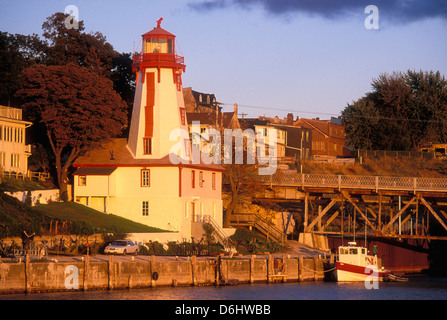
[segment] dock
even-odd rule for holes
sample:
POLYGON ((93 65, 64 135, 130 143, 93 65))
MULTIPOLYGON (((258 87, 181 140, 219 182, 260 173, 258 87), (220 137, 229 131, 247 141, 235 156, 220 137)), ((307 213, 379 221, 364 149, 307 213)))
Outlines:
POLYGON ((240 256, 231 258, 223 256, 211 257, 195 257, 125 256, 106 256, 102 255, 69 257, 49 257, 46 261, 38 260, 33 261, 29 255, 19 261, 0 261, 0 294, 67 291, 90 290, 111 290, 141 288, 192 286, 213 286, 245 284, 311 281, 323 281, 325 274, 325 263, 330 257, 318 256, 294 256, 283 254, 284 255, 240 256))

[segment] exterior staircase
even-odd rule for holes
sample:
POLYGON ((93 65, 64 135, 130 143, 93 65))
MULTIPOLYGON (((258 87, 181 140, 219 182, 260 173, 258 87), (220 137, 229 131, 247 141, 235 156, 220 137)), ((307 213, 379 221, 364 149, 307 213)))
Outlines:
POLYGON ((204 223, 208 223, 213 229, 213 235, 219 243, 223 246, 225 251, 230 252, 236 252, 236 249, 229 237, 223 229, 211 216, 207 215, 205 216, 204 217, 204 223))
POLYGON ((283 232, 272 223, 268 221, 260 215, 251 213, 233 213, 230 221, 230 225, 234 227, 251 227, 256 229, 260 232, 267 237, 267 239, 279 242, 283 245, 287 243, 287 235, 283 232))

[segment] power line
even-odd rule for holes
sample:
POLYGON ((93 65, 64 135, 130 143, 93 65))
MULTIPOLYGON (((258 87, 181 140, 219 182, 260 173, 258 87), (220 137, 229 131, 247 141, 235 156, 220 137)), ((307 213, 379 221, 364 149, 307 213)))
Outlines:
MULTIPOLYGON (((274 110, 276 111, 291 112, 300 113, 313 114, 320 115, 333 116, 338 117, 339 115, 338 114, 309 111, 298 110, 294 109, 286 109, 270 107, 257 106, 249 105, 237 104, 238 106, 239 107, 257 109, 270 110, 270 111, 274 110)), ((223 105, 233 106, 233 103, 221 103, 223 105)))
MULTIPOLYGON (((310 111, 306 111, 293 109, 288 109, 269 107, 262 106, 244 105, 238 104, 238 107, 247 108, 266 110, 272 111, 273 110, 277 111, 290 112, 319 115, 339 117, 339 114, 310 111)), ((360 118, 376 120, 400 121, 416 122, 429 123, 441 123, 445 121, 439 120, 427 120, 421 119, 407 118, 385 117, 378 116, 356 115, 352 114, 349 116, 356 118, 360 118)), ((220 103, 223 105, 227 105, 229 106, 234 104, 226 103, 220 103)))

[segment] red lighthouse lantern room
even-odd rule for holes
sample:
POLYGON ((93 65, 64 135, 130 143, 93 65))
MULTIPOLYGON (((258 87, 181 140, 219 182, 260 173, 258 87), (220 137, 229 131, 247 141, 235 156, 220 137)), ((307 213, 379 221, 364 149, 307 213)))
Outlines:
POLYGON ((142 35, 142 53, 135 54, 133 60, 134 60, 133 69, 134 72, 148 68, 172 68, 178 75, 185 71, 184 57, 177 55, 175 49, 175 35, 161 28, 161 22, 164 18, 160 18, 157 22, 157 27, 150 31, 142 35))

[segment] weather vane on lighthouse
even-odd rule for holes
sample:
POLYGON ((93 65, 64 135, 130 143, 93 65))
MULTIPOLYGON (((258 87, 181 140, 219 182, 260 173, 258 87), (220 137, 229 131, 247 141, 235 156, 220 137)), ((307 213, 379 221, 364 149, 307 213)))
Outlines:
POLYGON ((157 28, 160 28, 161 23, 163 20, 162 16, 158 21, 157 19, 157 28))

